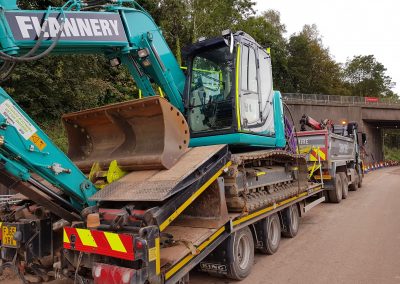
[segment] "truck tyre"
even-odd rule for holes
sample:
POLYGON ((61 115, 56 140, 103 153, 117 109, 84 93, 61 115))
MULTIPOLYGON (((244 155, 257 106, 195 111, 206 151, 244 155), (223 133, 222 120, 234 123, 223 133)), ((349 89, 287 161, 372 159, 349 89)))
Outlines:
POLYGON ((345 199, 347 198, 349 189, 348 181, 348 177, 347 176, 344 172, 340 172, 339 174, 341 178, 342 182, 342 198, 345 199))
POLYGON ((264 254, 271 255, 275 253, 278 250, 280 242, 281 236, 281 226, 279 217, 277 213, 274 213, 260 222, 263 222, 264 230, 264 235, 262 241, 264 244, 262 248, 260 248, 260 252, 264 254))
POLYGON ((282 218, 282 222, 283 226, 282 231, 282 236, 289 238, 292 238, 296 236, 298 232, 299 228, 299 214, 298 209, 296 204, 294 204, 284 209, 281 214, 282 218))
POLYGON ((342 199, 342 192, 343 194, 342 185, 342 181, 339 174, 336 174, 335 177, 335 185, 334 189, 328 191, 329 199, 331 203, 340 203, 342 199))
POLYGON ((235 233, 233 244, 233 262, 229 266, 227 277, 234 280, 242 280, 247 277, 250 273, 252 266, 254 262, 254 242, 252 234, 248 226, 235 233))
POLYGON ((360 189, 362 185, 362 172, 361 175, 358 169, 356 169, 357 179, 357 181, 353 184, 350 185, 349 189, 352 191, 357 191, 359 187, 360 189))
POLYGON ((358 174, 359 179, 358 182, 357 187, 360 188, 362 187, 363 178, 363 174, 361 173, 358 174))

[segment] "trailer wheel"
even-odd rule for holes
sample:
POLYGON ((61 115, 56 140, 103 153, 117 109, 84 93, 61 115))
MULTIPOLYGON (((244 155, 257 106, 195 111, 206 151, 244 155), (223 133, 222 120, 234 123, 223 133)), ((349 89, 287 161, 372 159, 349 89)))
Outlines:
POLYGON ((335 177, 335 187, 333 190, 329 190, 328 193, 330 202, 335 203, 340 203, 342 199, 342 192, 343 194, 342 185, 342 181, 339 174, 336 174, 335 177))
POLYGON ((178 281, 176 284, 189 284, 190 282, 189 277, 189 273, 188 273, 179 280, 178 281))
POLYGON ((291 238, 295 237, 297 235, 299 228, 299 214, 298 209, 296 204, 294 204, 289 207, 284 209, 282 212, 282 221, 283 225, 282 234, 284 237, 291 238))
POLYGON ((342 198, 345 199, 347 198, 349 189, 348 181, 348 177, 347 176, 344 172, 340 172, 339 174, 341 178, 342 184, 342 198))
POLYGON ((264 219, 260 221, 262 226, 263 226, 263 236, 262 240, 264 244, 260 249, 260 252, 264 254, 272 255, 273 254, 278 250, 280 242, 281 236, 281 227, 280 220, 278 214, 275 213, 264 219))
POLYGON ((230 265, 228 272, 227 277, 236 280, 242 280, 247 277, 250 273, 252 266, 254 262, 254 242, 252 234, 249 228, 250 227, 246 227, 235 233, 233 244, 233 261, 230 265))

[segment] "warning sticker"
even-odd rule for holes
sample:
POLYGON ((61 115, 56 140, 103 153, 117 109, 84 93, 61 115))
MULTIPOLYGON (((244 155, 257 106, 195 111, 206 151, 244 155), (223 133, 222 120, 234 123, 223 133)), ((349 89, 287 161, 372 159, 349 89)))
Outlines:
POLYGON ((149 254, 148 258, 150 262, 156 260, 157 258, 157 248, 155 247, 151 248, 149 248, 148 253, 149 254))
POLYGON ((27 140, 34 134, 35 134, 37 130, 36 129, 28 120, 13 104, 10 100, 5 100, 4 102, 0 104, 0 114, 4 116, 7 120, 7 123, 15 127, 20 134, 27 140))
POLYGON ((42 151, 47 145, 39 136, 36 132, 35 134, 31 136, 29 140, 34 143, 39 150, 42 151))

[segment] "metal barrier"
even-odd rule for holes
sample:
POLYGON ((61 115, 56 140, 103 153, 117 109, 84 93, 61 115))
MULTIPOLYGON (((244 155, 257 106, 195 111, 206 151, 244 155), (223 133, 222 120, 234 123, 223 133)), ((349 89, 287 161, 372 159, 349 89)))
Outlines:
POLYGON ((327 103, 343 104, 350 105, 348 104, 359 105, 394 105, 392 104, 400 105, 400 99, 394 98, 390 98, 378 97, 380 98, 372 97, 367 97, 345 96, 328 95, 318 94, 312 94, 290 93, 283 93, 282 96, 284 101, 289 102, 293 101, 294 102, 315 102, 324 103, 329 104, 327 103))

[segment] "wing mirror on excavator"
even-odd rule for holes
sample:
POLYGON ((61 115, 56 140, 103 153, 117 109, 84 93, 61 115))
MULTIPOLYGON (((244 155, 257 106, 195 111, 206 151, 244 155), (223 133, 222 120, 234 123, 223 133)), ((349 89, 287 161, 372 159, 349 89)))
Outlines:
POLYGON ((229 29, 222 31, 222 36, 226 39, 229 34, 229 40, 230 54, 233 54, 234 48, 234 37, 232 31, 229 29))

